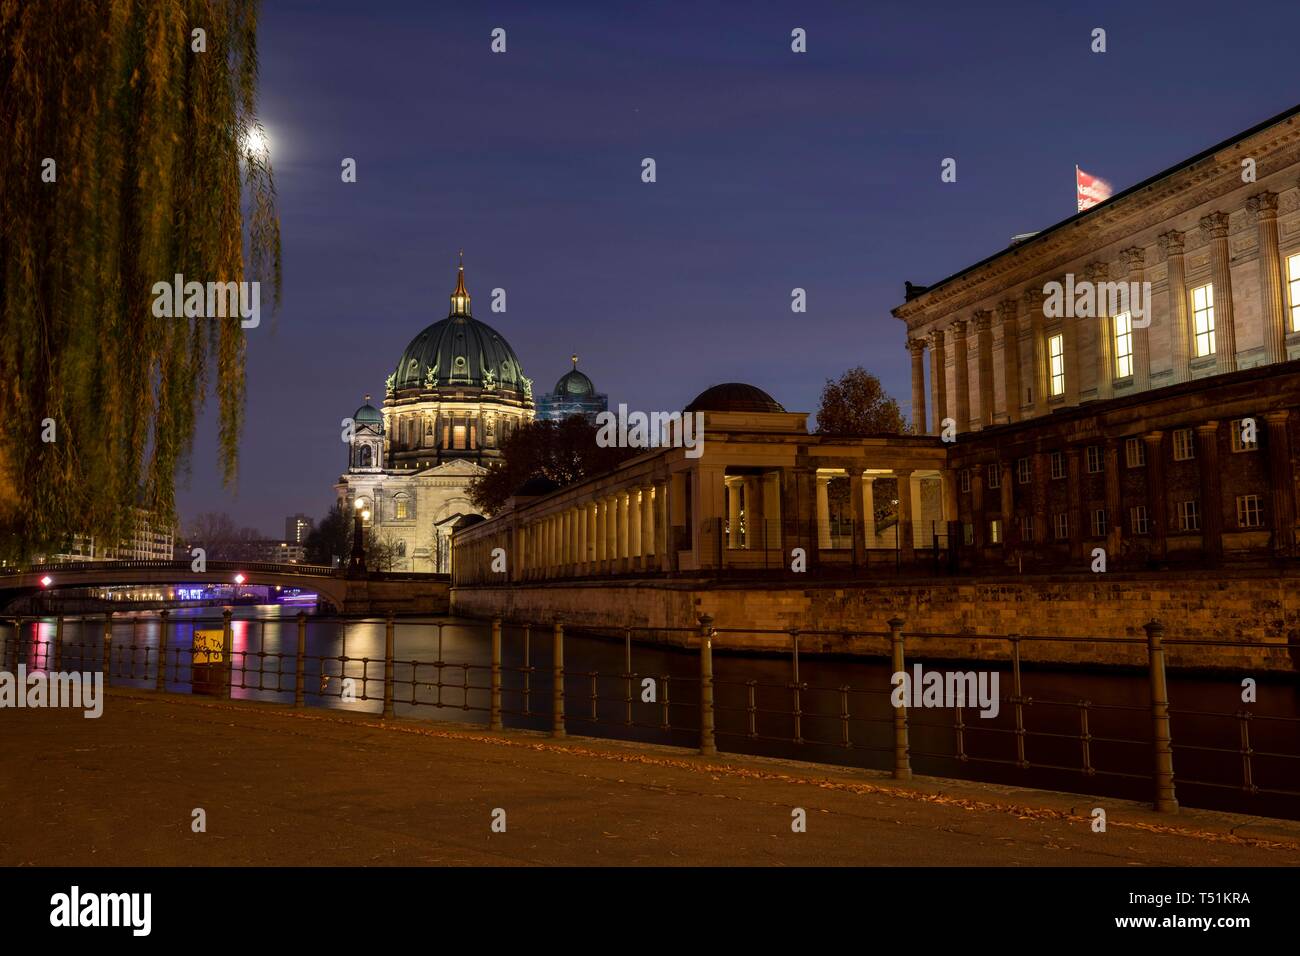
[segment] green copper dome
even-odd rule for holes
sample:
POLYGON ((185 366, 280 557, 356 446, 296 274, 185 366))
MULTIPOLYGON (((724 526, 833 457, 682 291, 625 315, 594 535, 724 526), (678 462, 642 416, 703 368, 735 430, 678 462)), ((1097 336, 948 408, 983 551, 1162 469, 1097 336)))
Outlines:
POLYGON ((353 416, 354 423, 359 425, 364 424, 369 424, 378 425, 382 424, 382 415, 380 411, 369 403, 370 395, 365 395, 366 402, 356 410, 353 416))
POLYGON ((470 297, 465 288, 463 266, 459 269, 457 286, 451 297, 451 315, 421 331, 405 349, 390 380, 389 391, 466 386, 476 388, 514 390, 531 398, 531 381, 524 376, 521 364, 508 342, 497 331, 470 315, 470 297))

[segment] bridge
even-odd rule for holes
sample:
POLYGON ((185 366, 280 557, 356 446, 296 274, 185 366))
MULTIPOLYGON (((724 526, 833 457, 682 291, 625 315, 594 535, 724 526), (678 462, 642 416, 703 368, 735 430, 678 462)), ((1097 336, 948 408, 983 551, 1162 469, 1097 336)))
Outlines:
POLYGON ((0 612, 20 599, 44 592, 134 585, 215 584, 280 586, 310 590, 318 595, 322 604, 344 613, 368 614, 383 611, 419 613, 443 613, 448 610, 449 574, 379 572, 350 576, 343 570, 325 566, 263 562, 207 561, 202 571, 195 571, 189 561, 143 560, 52 563, 0 569, 0 612))

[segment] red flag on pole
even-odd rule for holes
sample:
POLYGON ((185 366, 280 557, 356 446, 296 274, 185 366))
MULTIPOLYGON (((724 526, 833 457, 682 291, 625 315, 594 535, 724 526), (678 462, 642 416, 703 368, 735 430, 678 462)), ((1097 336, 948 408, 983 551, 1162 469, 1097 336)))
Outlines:
POLYGON ((1082 212, 1108 199, 1112 194, 1112 186, 1107 182, 1083 171, 1076 165, 1076 190, 1078 211, 1082 212))

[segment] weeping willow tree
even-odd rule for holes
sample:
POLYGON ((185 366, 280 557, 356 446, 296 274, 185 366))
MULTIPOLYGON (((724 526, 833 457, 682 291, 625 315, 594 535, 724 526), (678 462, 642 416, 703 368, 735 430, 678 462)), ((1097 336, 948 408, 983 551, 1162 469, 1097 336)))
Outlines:
POLYGON ((129 532, 136 504, 172 520, 176 474, 187 466, 198 416, 210 391, 217 402, 223 481, 234 483, 243 412, 245 331, 238 318, 167 318, 154 315, 152 287, 181 273, 187 281, 258 281, 280 298, 279 229, 269 159, 248 146, 261 136, 256 113, 256 0, 0 0, 0 403, 0 557, 20 559, 56 546, 78 531, 111 543, 129 532))

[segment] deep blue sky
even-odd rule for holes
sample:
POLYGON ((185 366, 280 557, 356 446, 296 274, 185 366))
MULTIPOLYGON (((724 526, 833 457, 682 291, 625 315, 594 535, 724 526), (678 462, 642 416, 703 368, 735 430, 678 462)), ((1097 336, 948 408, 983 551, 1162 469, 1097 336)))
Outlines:
POLYGON ((276 319, 249 333, 247 411, 237 493, 220 489, 213 416, 206 416, 195 445, 193 475, 178 496, 182 517, 218 509, 277 538, 290 512, 324 513, 346 456, 338 425, 370 391, 378 398, 407 341, 446 314, 461 246, 476 314, 509 339, 538 392, 551 389, 573 352, 611 402, 645 410, 679 408, 710 384, 740 379, 761 386, 792 410, 814 410, 824 380, 862 363, 904 404, 910 397, 903 328, 888 312, 902 300, 903 281, 933 282, 1005 246, 1013 234, 1040 229, 1074 213, 1074 163, 1123 188, 1300 102, 1295 66, 1300 6, 1290 0, 1225 6, 1222 2, 784 3, 475 3, 266 0, 259 35, 262 116, 271 138, 283 238, 284 304, 276 319), (507 289, 508 312, 489 312, 490 289, 507 289), (358 160, 358 183, 340 182, 342 157, 358 160), (1108 53, 1089 52, 1092 28, 1107 29, 1108 53), (808 289, 808 313, 789 310, 794 286, 808 289), (657 159, 658 183, 640 182, 641 159, 657 159), (793 27, 808 31, 808 53, 789 51, 793 27), (957 159, 957 183, 940 183, 940 161, 957 159), (506 28, 508 52, 490 53, 490 32, 506 28))

